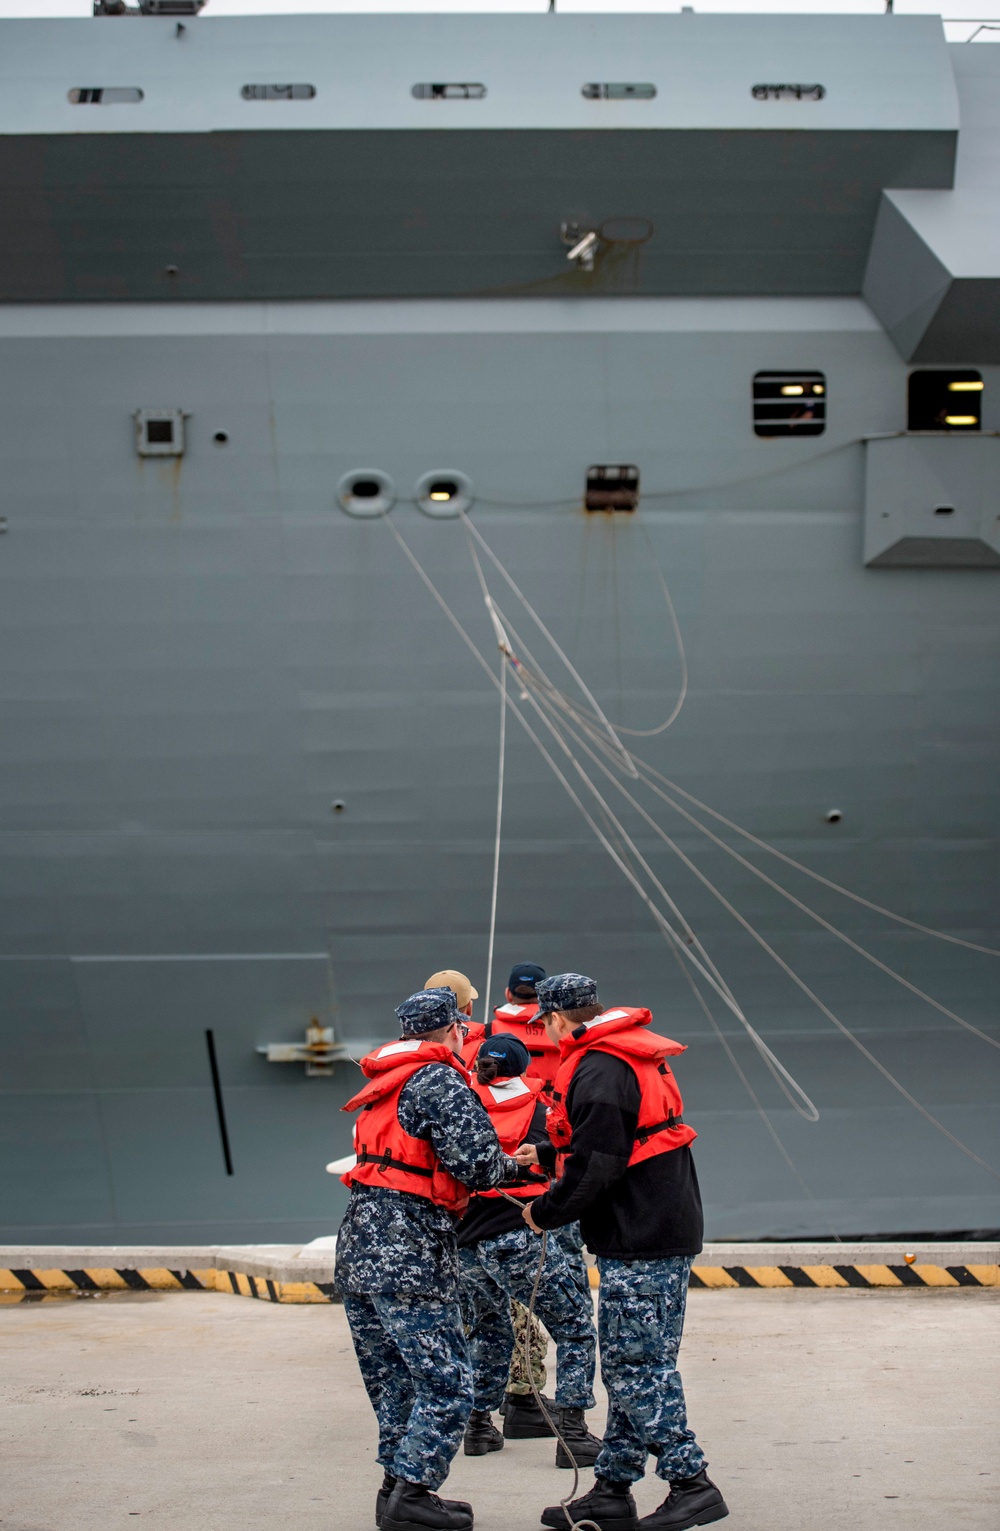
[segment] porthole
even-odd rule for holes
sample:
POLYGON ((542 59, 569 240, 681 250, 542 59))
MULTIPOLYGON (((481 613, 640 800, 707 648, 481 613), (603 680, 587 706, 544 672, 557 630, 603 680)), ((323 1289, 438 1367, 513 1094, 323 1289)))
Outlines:
POLYGON ((141 102, 144 98, 144 92, 138 87, 86 87, 71 89, 68 93, 68 99, 71 104, 94 104, 98 105, 131 104, 141 102))
POLYGON ((478 83, 418 83, 413 85, 411 95, 418 100, 483 100, 487 93, 485 85, 478 83))
POLYGON ((962 369, 958 370, 923 370, 910 373, 908 381, 908 430, 912 432, 978 432, 981 428, 981 410, 984 382, 978 370, 962 369))
POLYGON ((240 93, 243 99, 249 101, 269 101, 310 100, 316 96, 316 88, 307 82, 297 84, 248 84, 243 86, 240 93))
POLYGON ((337 498, 341 507, 347 514, 360 519, 377 517, 387 514, 395 503, 395 492, 393 483, 387 474, 375 469, 357 469, 345 474, 338 483, 337 498))
POLYGON ((472 482, 466 475, 458 471, 448 469, 424 474, 415 485, 414 495, 419 509, 427 516, 440 519, 455 518, 470 508, 474 499, 472 482))
POLYGON ((824 374, 820 372, 758 372, 753 379, 753 421, 755 434, 762 437, 812 436, 822 434, 825 429, 826 383, 824 374))

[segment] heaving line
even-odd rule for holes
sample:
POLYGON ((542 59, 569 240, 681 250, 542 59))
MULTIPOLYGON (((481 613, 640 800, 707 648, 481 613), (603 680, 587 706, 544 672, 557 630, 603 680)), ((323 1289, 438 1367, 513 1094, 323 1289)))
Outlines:
MULTIPOLYGON (((600 790, 587 774, 564 735, 567 730, 575 744, 593 759, 593 753, 583 742, 567 719, 572 717, 576 727, 588 735, 595 746, 632 780, 641 779, 646 786, 653 787, 646 774, 660 775, 644 763, 635 760, 619 738, 617 732, 595 700, 593 710, 582 708, 550 681, 536 661, 523 664, 511 646, 509 634, 516 636, 512 627, 490 593, 478 557, 474 556, 474 562, 488 613, 505 663, 509 664, 520 687, 520 700, 528 702, 595 801, 599 812, 643 870, 656 890, 681 921, 683 928, 690 932, 690 926, 653 873, 634 842, 602 796, 600 790)), ((752 1026, 705 952, 706 962, 702 961, 673 926, 654 901, 624 854, 615 845, 607 832, 601 827, 522 710, 507 693, 506 703, 601 844, 646 905, 671 949, 695 968, 744 1027, 786 1096, 800 1114, 813 1121, 818 1119, 819 1113, 812 1101, 752 1026), (800 1098, 794 1100, 789 1088, 800 1098)), ((658 829, 661 836, 732 915, 763 948, 831 1022, 926 1121, 943 1135, 967 1157, 995 1178, 1000 1179, 1000 1173, 953 1134, 908 1091, 905 1087, 822 1001, 710 881, 679 849, 671 839, 658 829)), ((500 690, 501 682, 474 641, 451 610, 433 581, 388 517, 382 517, 409 562, 463 642, 489 677, 491 683, 500 690)), ((543 622, 479 532, 462 515, 470 534, 483 549, 553 648, 588 699, 592 700, 590 692, 543 622)), ((993 1045, 993 1040, 938 1005, 941 1010, 993 1045)), ((918 926, 927 933, 950 939, 942 933, 918 926)), ((914 992, 936 1005, 935 1001, 914 987, 914 992)), ((702 953, 704 949, 691 932, 692 941, 702 953)), ((989 948, 975 948, 993 955, 1000 955, 989 948)), ((619 791, 623 789, 623 784, 613 781, 619 791)), ((690 794, 682 793, 690 801, 696 801, 690 794)), ((773 849, 764 842, 758 842, 766 849, 773 849)), ((692 818, 693 827, 703 827, 692 818)), ((891 976, 900 977, 886 966, 891 976)), ((905 924, 916 924, 899 917, 905 924)), ((846 891, 831 883, 837 891, 846 891)), ((781 857, 797 866, 790 858, 781 857)), ((879 906, 870 906, 882 913, 879 906)), ((908 980, 899 979, 910 987, 908 980)), ((863 950, 862 955, 872 956, 863 950)))

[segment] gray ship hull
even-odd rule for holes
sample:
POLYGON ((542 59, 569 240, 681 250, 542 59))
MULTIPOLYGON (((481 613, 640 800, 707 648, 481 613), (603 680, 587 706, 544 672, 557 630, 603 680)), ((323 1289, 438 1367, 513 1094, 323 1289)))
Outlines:
MULTIPOLYGON (((900 429, 906 369, 863 305, 853 300, 635 301, 5 311, 7 537, 3 542, 6 707, 4 881, 7 1160, 5 1238, 299 1238, 335 1227, 344 1194, 322 1166, 349 1147, 349 1120, 337 1112, 358 1079, 349 1063, 328 1080, 264 1061, 257 1046, 296 1039, 314 1014, 357 1049, 392 1032, 392 1004, 441 965, 484 974, 498 737, 497 697, 380 521, 352 521, 336 504, 336 483, 351 468, 381 467, 406 501, 422 471, 461 468, 479 496, 470 514, 620 722, 651 727, 670 711, 680 674, 645 535, 668 575, 687 649, 692 691, 674 727, 639 752, 688 790, 813 868, 903 914, 971 940, 996 945, 997 584, 989 571, 869 570, 861 562, 864 436, 900 429), (829 379, 831 427, 818 442, 758 441, 745 429, 752 373, 769 365, 821 368, 829 379), (640 516, 591 516, 571 502, 590 459, 642 463, 640 516), (130 411, 174 402, 191 411, 184 459, 136 459, 130 411), (226 1175, 204 1036, 214 1031, 235 1173, 226 1175)), ((756 1025, 821 1107, 817 1125, 796 1118, 721 1005, 717 1013, 812 1195, 784 1165, 649 916, 512 721, 499 897, 498 970, 519 957, 596 972, 607 1000, 651 1005, 658 1024, 690 1047, 679 1066, 715 1236, 988 1227, 998 1215, 991 1178, 945 1141, 845 1042, 647 830, 641 842, 756 1025)), ((703 843, 664 807, 660 821, 905 1086, 984 1159, 996 1156, 996 1053, 876 972, 703 843)), ((782 881, 963 1017, 996 1033, 994 960, 913 934, 786 873, 782 881)), ((398 503, 392 520, 486 654, 496 653, 461 525, 398 503)))
MULTIPOLYGON (((0 455, 6 536, 0 537, 0 925, 0 1236, 9 1243, 298 1241, 336 1229, 346 1194, 323 1166, 349 1149, 353 1062, 318 1078, 259 1049, 299 1041, 313 1016, 355 1055, 393 1032, 393 1006, 437 968, 459 967, 484 989, 500 714, 495 690, 397 544, 394 527, 493 668, 499 658, 460 520, 428 518, 415 504, 423 475, 467 476, 475 524, 562 642, 615 723, 652 728, 672 709, 682 675, 655 563, 666 573, 686 648, 691 690, 676 723, 638 753, 698 798, 814 870, 899 914, 964 941, 1000 948, 998 854, 1000 263, 993 252, 999 53, 946 49, 931 21, 798 20, 761 18, 758 31, 673 18, 509 33, 499 18, 427 23, 412 59, 369 19, 298 18, 280 55, 265 24, 9 24, 0 154, 20 214, 0 232, 0 455), (246 118, 240 87, 280 56, 286 78, 318 81, 316 103, 275 103, 287 148, 357 130, 369 147, 421 145, 434 195, 353 202, 359 222, 324 218, 310 160, 285 200, 261 205, 226 160, 224 210, 202 178, 234 134, 249 166, 277 118, 246 118), (660 79, 655 102, 623 104, 591 181, 544 202, 523 153, 533 133, 576 154, 597 121, 579 89, 597 55, 612 79, 660 79), (907 433, 907 357, 979 369, 983 431, 960 439, 907 433), (768 144, 768 208, 755 228, 753 191, 705 168, 726 142, 749 144, 764 120, 750 88, 779 57, 787 80, 825 77, 825 99, 783 102, 768 144), (760 370, 824 374, 826 434, 796 441, 753 434, 752 381, 760 370), (647 253, 571 271, 558 220, 640 213, 656 204, 647 253), (428 118, 409 87, 439 60, 457 81, 491 68, 484 114, 428 118), (639 514, 588 514, 585 475, 595 463, 639 466, 639 514), (464 166, 478 147, 493 189, 455 182, 456 223, 446 222, 429 149, 441 131, 464 166), (183 412, 184 455, 137 456, 135 411, 183 412), (338 486, 378 470, 394 487, 389 521, 345 515, 338 486), (68 87, 144 88, 146 116, 68 104, 68 87), (504 86, 531 38, 566 40, 560 69, 534 59, 529 87, 504 86), (647 148, 627 206, 610 205, 615 161, 637 134, 647 148), (693 234, 653 172, 676 137, 693 234), (386 65, 366 93, 349 93, 354 47, 386 65), (174 174, 184 144, 194 193, 187 204, 174 174), (307 265, 287 258, 288 215, 307 265)), ((730 1059, 651 917, 514 718, 510 719, 498 910, 497 975, 517 959, 594 972, 606 1002, 650 1005, 658 1027, 688 1045, 678 1067, 714 1238, 953 1232, 1000 1226, 997 1177, 1000 1155, 998 1050, 876 969, 653 799, 656 821, 913 1099, 896 1090, 630 808, 628 828, 756 1027, 820 1109, 814 1124, 792 1112, 736 1018, 712 1000, 730 1059)), ((996 959, 889 921, 741 843, 747 858, 956 1015, 998 1040, 996 959)))

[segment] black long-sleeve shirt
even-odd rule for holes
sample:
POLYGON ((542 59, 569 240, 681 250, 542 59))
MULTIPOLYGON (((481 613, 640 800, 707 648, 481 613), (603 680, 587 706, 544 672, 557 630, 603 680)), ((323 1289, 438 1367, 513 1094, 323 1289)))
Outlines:
MULTIPOLYGON (((457 1229, 458 1248, 466 1247, 525 1226, 521 1209, 502 1197, 491 1197, 473 1194, 469 1207, 457 1229)), ((539 1101, 536 1106, 524 1141, 541 1147, 549 1142, 546 1126, 546 1107, 539 1101)), ((505 1183, 505 1189, 512 1189, 517 1182, 523 1184, 533 1178, 526 1172, 514 1183, 505 1183)))
MULTIPOLYGON (((540 1228, 556 1228, 580 1219, 585 1244, 592 1253, 619 1259, 651 1259, 698 1254, 702 1248, 703 1214, 693 1156, 689 1146, 658 1154, 629 1168, 638 1122, 640 1091, 636 1072, 623 1060, 589 1049, 575 1070, 565 1101, 572 1132, 572 1144, 562 1175, 545 1194, 532 1202, 532 1216, 540 1228)), ((552 1152, 542 1149, 539 1156, 546 1168, 552 1161, 552 1152)))

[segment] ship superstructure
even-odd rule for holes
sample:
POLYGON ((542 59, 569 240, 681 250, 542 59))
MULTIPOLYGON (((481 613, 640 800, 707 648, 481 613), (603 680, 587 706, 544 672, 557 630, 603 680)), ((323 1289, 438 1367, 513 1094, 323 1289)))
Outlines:
MULTIPOLYGON (((336 1226, 342 1194, 322 1165, 347 1149, 354 1055, 391 1030, 392 1006, 438 967, 484 972, 497 790, 498 696, 446 613, 499 669, 464 513, 504 568, 479 555, 518 638, 571 688, 502 571, 551 629, 612 725, 654 729, 673 709, 684 674, 659 574, 675 606, 690 687, 676 722, 635 750, 694 797, 833 882, 952 941, 899 924, 784 865, 781 884, 982 1037, 859 957, 660 802, 657 822, 950 1139, 835 1028, 640 816, 629 831, 762 1038, 820 1109, 817 1123, 794 1113, 731 1010, 709 1003, 759 1110, 644 905, 529 739, 509 720, 497 956, 595 972, 609 1001, 645 1004, 689 1048, 679 1066, 715 1236, 958 1231, 1000 1223, 999 1167, 997 963, 998 931, 996 753, 1000 568, 1000 49, 947 45, 934 17, 213 17, 0 22, 0 377, 3 861, 4 1230, 7 1240, 300 1239, 336 1226)), ((778 879, 775 862, 713 820, 718 835, 778 879)))

